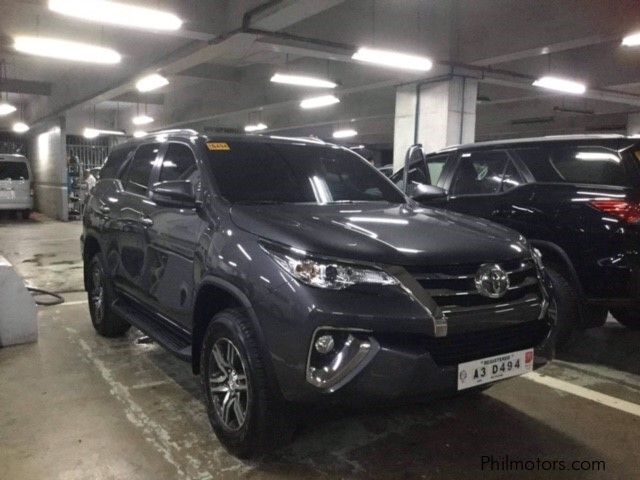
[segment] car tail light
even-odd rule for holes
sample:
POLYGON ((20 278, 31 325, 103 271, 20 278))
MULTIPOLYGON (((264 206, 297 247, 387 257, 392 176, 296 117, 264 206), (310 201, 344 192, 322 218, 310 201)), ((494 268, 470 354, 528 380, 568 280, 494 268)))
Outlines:
POLYGON ((598 200, 593 200, 589 202, 592 207, 615 218, 627 223, 634 224, 640 222, 640 204, 623 200, 609 199, 600 199, 598 200))

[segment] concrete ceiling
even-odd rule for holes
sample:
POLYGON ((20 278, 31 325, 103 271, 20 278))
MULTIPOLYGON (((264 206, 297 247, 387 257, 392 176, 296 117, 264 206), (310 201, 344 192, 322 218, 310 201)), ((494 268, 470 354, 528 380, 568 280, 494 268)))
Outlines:
MULTIPOLYGON (((278 133, 329 136, 333 129, 349 123, 360 132, 357 142, 390 143, 393 137, 394 92, 397 85, 426 77, 353 63, 349 57, 355 47, 366 45, 430 55, 440 64, 428 77, 452 68, 480 78, 477 136, 483 139, 527 134, 609 130, 624 125, 627 113, 640 110, 640 49, 620 48, 621 37, 640 28, 640 11, 637 0, 562 0, 345 0, 291 0, 264 2, 241 0, 138 1, 134 2, 175 12, 185 21, 182 29, 169 35, 82 22, 48 12, 45 0, 20 1, 0 0, 1 57, 8 65, 6 88, 25 104, 25 113, 30 123, 65 114, 70 130, 79 130, 86 122, 93 122, 93 110, 102 112, 98 122, 132 131, 130 118, 144 103, 156 119, 153 127, 240 128, 247 123, 262 120, 278 133), (19 55, 11 49, 11 38, 18 33, 74 39, 112 47, 124 56, 118 66, 83 65, 19 55), (321 75, 338 81, 341 104, 321 111, 300 111, 297 102, 315 91, 272 84, 268 80, 275 70, 321 75), (531 78, 549 73, 583 79, 592 89, 582 98, 551 94, 531 87, 531 78), (170 78, 172 84, 147 97, 136 93, 133 86, 139 75, 158 70, 170 78), (243 14, 263 4, 243 27, 243 14)), ((9 126, 11 119, 0 119, 0 128, 9 126)))

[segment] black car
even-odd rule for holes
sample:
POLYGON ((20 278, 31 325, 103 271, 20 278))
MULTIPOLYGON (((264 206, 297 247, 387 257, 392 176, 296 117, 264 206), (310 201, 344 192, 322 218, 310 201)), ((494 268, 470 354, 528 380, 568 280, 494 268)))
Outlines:
POLYGON ((132 324, 192 365, 194 373, 200 373, 210 421, 221 442, 239 457, 253 456, 282 443, 282 428, 289 423, 291 405, 402 399, 484 388, 488 383, 529 371, 553 357, 554 339, 550 333, 554 320, 546 277, 539 258, 518 233, 490 222, 417 205, 365 160, 348 149, 318 141, 255 136, 204 137, 185 130, 149 136, 120 145, 109 154, 84 214, 83 255, 91 318, 96 331, 105 336, 123 335, 132 324))
MULTIPOLYGON (((591 135, 534 138, 487 142, 458 146, 427 155, 416 145, 408 151, 407 194, 419 197, 423 204, 484 218, 504 225, 520 232, 542 253, 543 261, 555 286, 564 311, 560 318, 558 344, 566 343, 574 327, 584 328, 602 325, 606 320, 608 310, 622 324, 635 330, 640 326, 640 139, 615 135, 591 135)), ((404 168, 391 178, 400 188, 404 187, 404 168)))

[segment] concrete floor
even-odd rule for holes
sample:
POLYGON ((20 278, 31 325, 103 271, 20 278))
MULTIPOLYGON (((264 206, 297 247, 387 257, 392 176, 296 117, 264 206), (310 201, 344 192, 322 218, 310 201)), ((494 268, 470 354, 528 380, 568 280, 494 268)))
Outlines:
POLYGON ((40 342, 0 349, 0 479, 86 479, 333 478, 448 478, 452 479, 501 478, 625 479, 640 478, 640 348, 640 333, 628 332, 611 319, 604 328, 580 334, 559 360, 541 370, 547 380, 559 379, 579 391, 580 396, 523 378, 504 382, 477 396, 436 401, 431 404, 353 412, 333 412, 306 419, 290 444, 260 462, 241 462, 227 454, 210 430, 201 400, 198 381, 187 366, 154 344, 136 342, 142 335, 133 329, 127 337, 115 340, 98 337, 92 329, 82 288, 79 247, 80 224, 54 222, 38 217, 27 222, 0 221, 0 253, 7 257, 30 284, 65 293, 67 304, 39 309, 40 342), (521 460, 605 460, 605 472, 552 471, 512 472, 480 470, 482 455, 521 460), (612 398, 626 401, 626 412, 609 406, 612 398))

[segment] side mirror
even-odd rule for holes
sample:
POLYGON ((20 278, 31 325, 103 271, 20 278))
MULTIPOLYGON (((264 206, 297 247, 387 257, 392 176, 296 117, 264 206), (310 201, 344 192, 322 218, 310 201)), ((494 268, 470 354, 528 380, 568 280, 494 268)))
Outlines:
POLYGON ((156 184, 151 189, 153 201, 160 205, 171 207, 184 208, 192 208, 196 207, 196 198, 194 186, 191 182, 183 180, 178 180, 174 181, 168 181, 156 184))
POLYGON ((447 196, 447 191, 437 186, 421 184, 417 184, 411 196, 412 199, 416 201, 421 203, 433 200, 440 199, 445 199, 447 196))

